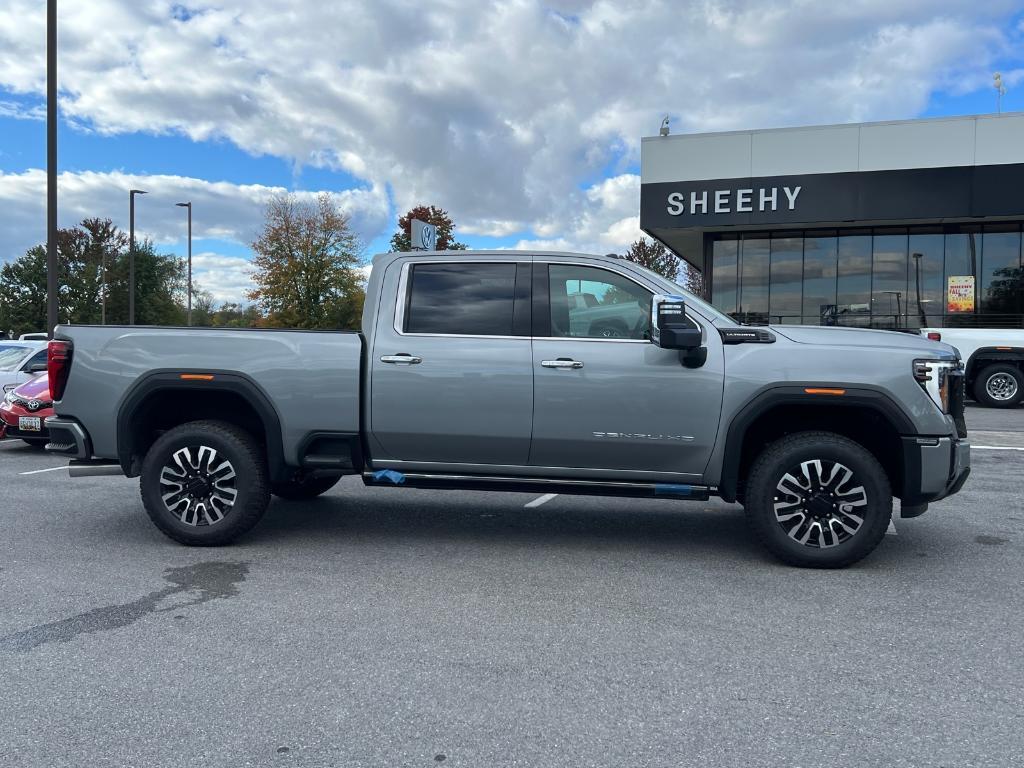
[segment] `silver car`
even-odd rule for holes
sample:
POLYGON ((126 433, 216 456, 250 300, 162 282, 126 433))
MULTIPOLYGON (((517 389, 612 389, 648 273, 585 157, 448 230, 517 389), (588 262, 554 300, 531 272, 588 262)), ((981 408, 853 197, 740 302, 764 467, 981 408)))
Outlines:
POLYGON ((46 370, 47 358, 47 342, 26 340, 0 342, 0 387, 5 392, 14 388, 28 380, 38 373, 46 370))

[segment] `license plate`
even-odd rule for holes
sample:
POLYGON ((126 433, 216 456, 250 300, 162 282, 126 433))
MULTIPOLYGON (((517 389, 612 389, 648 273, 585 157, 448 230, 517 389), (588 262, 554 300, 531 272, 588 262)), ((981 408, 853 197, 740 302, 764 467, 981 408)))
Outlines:
POLYGON ((41 431, 42 422, 41 417, 31 417, 21 416, 19 419, 19 429, 22 431, 33 431, 37 432, 41 431))

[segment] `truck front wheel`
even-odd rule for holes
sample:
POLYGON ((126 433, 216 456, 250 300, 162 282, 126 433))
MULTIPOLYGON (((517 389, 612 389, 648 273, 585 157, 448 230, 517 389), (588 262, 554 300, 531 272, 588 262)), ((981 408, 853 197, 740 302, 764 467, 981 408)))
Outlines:
POLYGON ((767 446, 755 461, 749 475, 746 491, 745 513, 762 543, 782 561, 801 567, 838 568, 855 563, 871 552, 882 539, 888 527, 892 509, 892 496, 888 476, 873 455, 856 442, 837 434, 825 432, 803 432, 784 437, 767 446))
POLYGON ((986 367, 975 377, 974 390, 975 399, 984 406, 1002 408, 1015 407, 1024 397, 1024 376, 1019 368, 1013 365, 1004 363, 998 363, 986 367))
POLYGON ((158 438, 146 454, 141 470, 140 487, 143 504, 151 520, 167 536, 183 544, 195 546, 214 546, 227 544, 248 531, 261 519, 269 503, 269 483, 264 453, 257 441, 247 432, 230 423, 214 421, 194 421, 171 429, 158 438))

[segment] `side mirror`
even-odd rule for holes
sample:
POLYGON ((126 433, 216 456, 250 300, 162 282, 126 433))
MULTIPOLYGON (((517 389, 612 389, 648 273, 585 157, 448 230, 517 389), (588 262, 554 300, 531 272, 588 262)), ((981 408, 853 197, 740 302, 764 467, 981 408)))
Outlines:
POLYGON ((29 367, 28 372, 33 373, 38 373, 47 372, 48 368, 47 364, 43 363, 36 363, 29 367))
POLYGON ((700 348, 702 344, 702 331, 686 319, 684 297, 659 295, 654 297, 652 304, 652 330, 651 339, 653 343, 664 349, 689 350, 700 348))

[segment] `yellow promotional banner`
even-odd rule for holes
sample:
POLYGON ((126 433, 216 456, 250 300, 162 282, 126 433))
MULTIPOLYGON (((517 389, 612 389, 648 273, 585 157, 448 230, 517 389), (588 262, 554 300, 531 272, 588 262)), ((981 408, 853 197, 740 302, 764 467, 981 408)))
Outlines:
POLYGON ((968 276, 947 276, 947 313, 975 312, 975 278, 972 274, 968 276))

